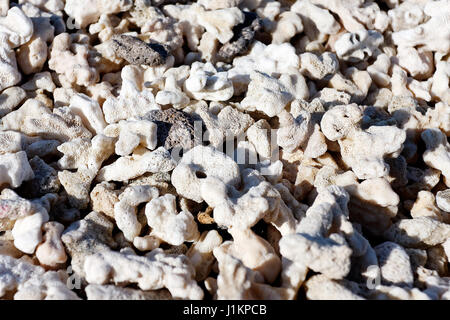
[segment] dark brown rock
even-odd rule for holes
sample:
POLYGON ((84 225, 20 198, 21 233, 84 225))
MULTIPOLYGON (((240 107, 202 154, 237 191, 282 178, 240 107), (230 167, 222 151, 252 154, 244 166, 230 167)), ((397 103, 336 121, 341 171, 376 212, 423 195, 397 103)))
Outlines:
POLYGON ((157 124, 157 137, 159 146, 163 146, 168 150, 178 147, 187 150, 194 146, 194 122, 199 121, 187 113, 173 108, 163 110, 153 110, 151 111, 141 118, 151 121, 157 124))
POLYGON ((239 24, 233 28, 234 35, 232 39, 221 47, 217 54, 218 59, 222 61, 229 62, 236 56, 243 54, 247 51, 255 36, 256 32, 262 28, 262 22, 255 13, 251 12, 245 12, 244 10, 245 19, 243 23, 239 24))
POLYGON ((115 35, 112 39, 112 44, 113 48, 118 56, 124 59, 131 64, 136 65, 147 65, 152 66, 164 64, 168 55, 167 51, 162 44, 154 43, 147 43, 135 37, 124 35, 115 35))

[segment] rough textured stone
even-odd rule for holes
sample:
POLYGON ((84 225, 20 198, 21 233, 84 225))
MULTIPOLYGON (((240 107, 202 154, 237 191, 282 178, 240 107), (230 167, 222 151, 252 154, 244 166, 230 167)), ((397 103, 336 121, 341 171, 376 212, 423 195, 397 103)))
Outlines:
POLYGON ((233 28, 234 37, 228 42, 223 45, 218 52, 217 55, 221 60, 229 62, 236 56, 244 53, 247 51, 255 36, 255 33, 259 31, 262 27, 262 22, 255 13, 249 12, 244 11, 245 19, 243 23, 239 24, 233 28))
POLYGON ((138 65, 148 65, 152 66, 164 64, 168 54, 166 50, 163 45, 156 43, 146 43, 138 38, 124 35, 115 35, 112 39, 112 46, 118 56, 124 59, 131 64, 138 65))
POLYGON ((163 146, 168 150, 169 150, 175 147, 180 147, 187 150, 193 147, 194 143, 194 121, 200 121, 185 112, 172 108, 165 110, 155 110, 151 111, 141 118, 152 121, 157 124, 158 145, 163 146))

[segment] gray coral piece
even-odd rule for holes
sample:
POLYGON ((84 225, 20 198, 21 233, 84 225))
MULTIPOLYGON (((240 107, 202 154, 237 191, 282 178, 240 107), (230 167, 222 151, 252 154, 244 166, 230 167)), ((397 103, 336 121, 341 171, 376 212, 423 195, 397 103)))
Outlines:
POLYGON ((117 55, 125 60, 131 64, 136 65, 145 65, 154 66, 164 64, 168 55, 167 51, 163 45, 156 43, 147 43, 143 41, 138 38, 132 36, 122 35, 116 35, 112 37, 112 46, 117 55))
POLYGON ((254 39, 256 32, 262 28, 262 22, 255 13, 249 12, 244 11, 245 19, 243 23, 238 25, 233 29, 234 33, 234 37, 227 43, 224 44, 219 50, 217 54, 219 59, 227 62, 231 61, 235 56, 245 53, 254 39))

